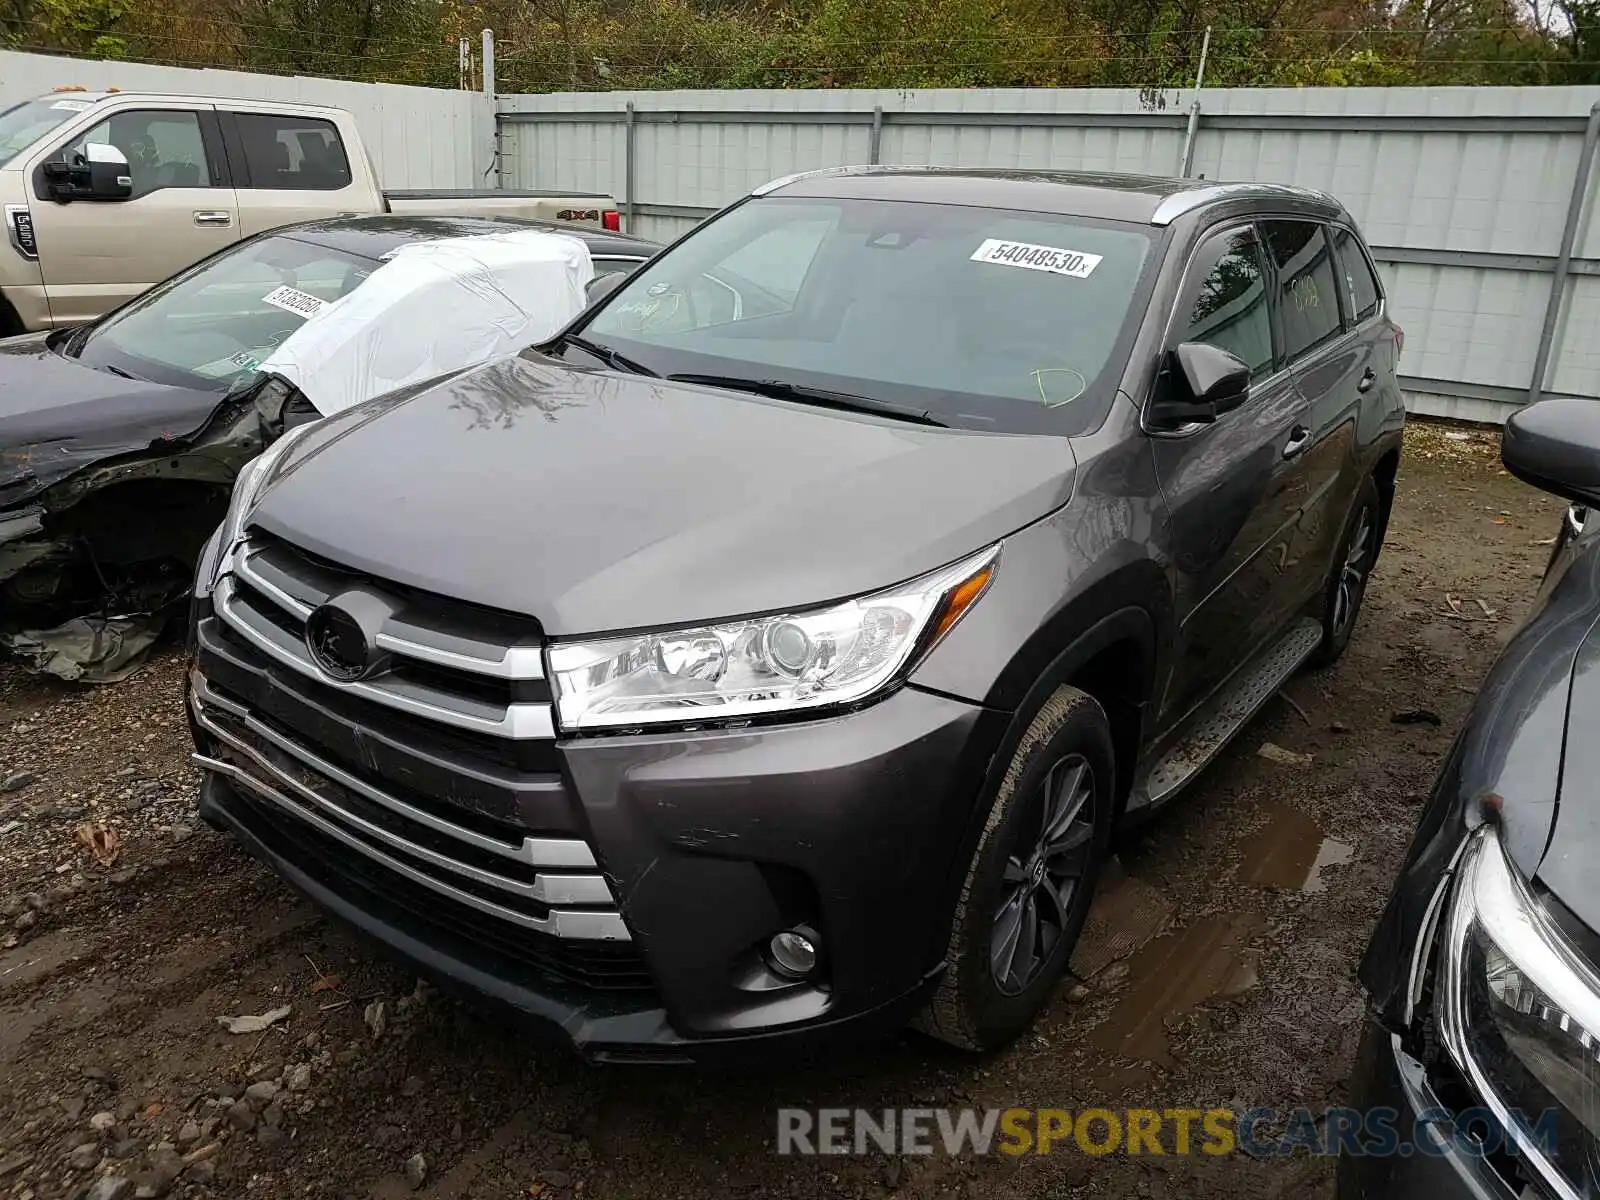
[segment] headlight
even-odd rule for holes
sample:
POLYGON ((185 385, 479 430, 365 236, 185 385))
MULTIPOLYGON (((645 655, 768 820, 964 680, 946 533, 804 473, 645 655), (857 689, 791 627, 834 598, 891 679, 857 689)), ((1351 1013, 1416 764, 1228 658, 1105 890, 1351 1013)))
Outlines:
POLYGON ((195 594, 202 597, 208 595, 216 580, 231 562, 232 550, 239 539, 258 498, 276 466, 287 452, 304 434, 314 427, 314 423, 295 427, 242 467, 235 481, 229 504, 217 537, 217 554, 213 571, 202 571, 195 584, 195 594))
POLYGON ((1595 1195, 1600 1178, 1600 979, 1507 861, 1495 831, 1487 827, 1463 856, 1444 934, 1439 976, 1440 1029, 1450 1054, 1505 1131, 1554 1195, 1569 1200, 1595 1195))
POLYGON ((896 680, 909 663, 939 640, 985 592, 996 570, 999 545, 958 563, 889 590, 824 609, 642 634, 625 638, 551 645, 548 654, 561 726, 568 731, 627 728, 668 723, 698 723, 833 706, 862 700, 896 680))

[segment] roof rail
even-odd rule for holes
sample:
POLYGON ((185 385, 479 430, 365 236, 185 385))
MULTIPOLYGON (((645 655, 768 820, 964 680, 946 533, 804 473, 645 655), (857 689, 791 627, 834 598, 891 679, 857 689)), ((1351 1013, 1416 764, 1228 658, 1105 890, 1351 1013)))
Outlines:
POLYGON ((1167 226, 1184 214, 1206 205, 1233 198, 1281 198, 1324 203, 1342 211, 1342 206, 1332 195, 1313 189, 1292 185, 1269 183, 1221 183, 1196 187, 1169 196, 1160 203, 1150 218, 1150 225, 1167 226))
POLYGON ((753 189, 749 195, 756 196, 764 196, 796 182, 806 179, 833 176, 863 175, 876 173, 892 169, 886 166, 875 164, 857 164, 829 167, 794 173, 776 178, 753 189))

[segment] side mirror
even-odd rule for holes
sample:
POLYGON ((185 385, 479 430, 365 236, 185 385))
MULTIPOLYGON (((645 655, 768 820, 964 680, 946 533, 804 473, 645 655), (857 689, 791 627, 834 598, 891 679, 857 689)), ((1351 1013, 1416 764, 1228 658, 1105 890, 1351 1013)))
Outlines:
POLYGON ((1152 424, 1162 429, 1172 429, 1195 423, 1209 423, 1244 404, 1249 396, 1250 368, 1232 352, 1206 343, 1186 342, 1169 352, 1165 369, 1166 383, 1162 394, 1151 405, 1149 417, 1152 424))
POLYGON ((1538 488, 1585 506, 1600 505, 1600 402, 1586 399, 1552 399, 1541 401, 1513 414, 1507 422, 1502 441, 1502 461, 1512 475, 1538 488))
POLYGON ((612 272, 591 280, 586 289, 586 304, 591 305, 608 296, 628 280, 628 274, 623 272, 612 272))
POLYGON ((113 201, 130 199, 132 192, 132 178, 127 158, 119 148, 108 143, 87 143, 81 155, 74 155, 72 162, 55 162, 44 164, 44 174, 52 198, 62 201, 82 199, 113 201))

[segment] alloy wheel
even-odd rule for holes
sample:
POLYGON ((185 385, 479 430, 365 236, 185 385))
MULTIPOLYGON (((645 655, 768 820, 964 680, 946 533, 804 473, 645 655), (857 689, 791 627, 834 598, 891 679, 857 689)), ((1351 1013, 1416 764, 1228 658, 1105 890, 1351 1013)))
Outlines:
POLYGON ((1335 637, 1342 636, 1353 619, 1372 564, 1371 554, 1375 528, 1371 507, 1364 506, 1349 544, 1336 586, 1333 600, 1332 631, 1335 637))
POLYGON ((1038 978, 1066 927, 1078 885, 1090 863, 1094 836, 1094 774, 1083 755, 1069 753, 1045 771, 1037 803, 1042 814, 1036 830, 1029 832, 1026 824, 1003 868, 1002 897, 991 928, 990 965, 995 984, 1004 995, 1020 995, 1038 978))

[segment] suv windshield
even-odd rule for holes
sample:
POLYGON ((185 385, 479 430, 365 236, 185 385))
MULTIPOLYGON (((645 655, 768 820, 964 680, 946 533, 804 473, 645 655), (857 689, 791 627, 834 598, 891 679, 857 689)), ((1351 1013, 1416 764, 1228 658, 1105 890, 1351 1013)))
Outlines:
POLYGON ((0 112, 0 165, 4 164, 64 122, 91 107, 92 102, 67 93, 23 102, 0 112))
POLYGON ((263 360, 326 303, 348 294, 380 265, 368 258, 279 235, 253 241, 201 263, 100 321, 67 349, 86 364, 165 384, 227 392, 242 375, 252 374, 263 360))
POLYGON ((777 198, 753 200, 735 208, 639 271, 592 318, 582 335, 661 375, 708 374, 829 389, 929 413, 947 425, 1012 432, 1076 433, 1099 424, 1108 402, 1099 377, 1118 363, 1144 282, 1153 233, 1143 226, 1048 214, 899 201, 777 198))

